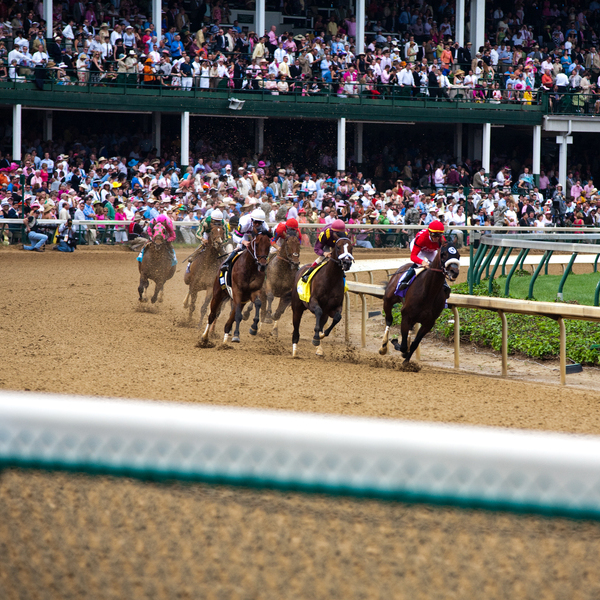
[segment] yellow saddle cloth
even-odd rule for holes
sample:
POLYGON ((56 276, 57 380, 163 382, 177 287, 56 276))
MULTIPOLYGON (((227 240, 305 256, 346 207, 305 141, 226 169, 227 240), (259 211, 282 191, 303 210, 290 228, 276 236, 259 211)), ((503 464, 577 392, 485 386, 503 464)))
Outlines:
MULTIPOLYGON (((311 294, 311 282, 316 273, 329 261, 325 261, 317 266, 310 274, 307 282, 305 282, 300 278, 297 285, 297 292, 300 300, 304 302, 309 302, 311 294)), ((348 285, 347 287, 345 276, 344 278, 344 292, 348 291, 348 285)))

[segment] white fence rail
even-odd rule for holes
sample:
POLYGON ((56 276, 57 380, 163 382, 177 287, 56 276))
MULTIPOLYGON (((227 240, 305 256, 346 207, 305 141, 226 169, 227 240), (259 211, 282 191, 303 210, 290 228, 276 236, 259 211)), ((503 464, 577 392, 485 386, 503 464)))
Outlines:
POLYGON ((83 398, 1 391, 0 396, 0 467, 25 467, 92 472, 148 478, 169 478, 405 500, 600 518, 600 438, 593 437, 460 426, 227 408, 83 398))

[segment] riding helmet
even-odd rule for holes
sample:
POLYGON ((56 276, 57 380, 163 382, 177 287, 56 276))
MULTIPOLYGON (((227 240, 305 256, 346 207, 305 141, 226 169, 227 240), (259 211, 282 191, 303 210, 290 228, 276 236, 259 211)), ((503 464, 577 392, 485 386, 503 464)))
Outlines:
POLYGON ((253 210, 250 216, 251 216, 252 220, 254 221, 258 221, 263 222, 266 220, 266 216, 263 210, 258 208, 254 210, 253 210))
POLYGON ((428 231, 434 233, 443 233, 444 231, 444 225, 438 220, 433 220, 429 225, 428 231))
POLYGON ((337 219, 331 224, 331 229, 335 231, 339 231, 344 232, 345 230, 345 224, 341 219, 337 219))
POLYGON ((298 221, 294 218, 288 218, 286 222, 286 226, 287 228, 297 230, 299 227, 298 221))
POLYGON ((216 209, 211 212, 211 221, 219 221, 223 220, 223 214, 221 210, 217 209, 216 209))

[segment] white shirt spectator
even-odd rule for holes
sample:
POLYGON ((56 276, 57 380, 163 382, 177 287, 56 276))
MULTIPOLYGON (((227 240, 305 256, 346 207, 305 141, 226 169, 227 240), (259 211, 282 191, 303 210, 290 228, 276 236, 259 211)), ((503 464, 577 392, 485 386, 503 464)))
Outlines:
POLYGON ((567 87, 569 84, 569 80, 567 76, 564 72, 561 72, 557 75, 555 83, 558 87, 567 87))
POLYGON ((48 55, 44 52, 43 49, 39 50, 33 54, 32 59, 32 60, 35 65, 39 65, 43 63, 48 61, 48 55))

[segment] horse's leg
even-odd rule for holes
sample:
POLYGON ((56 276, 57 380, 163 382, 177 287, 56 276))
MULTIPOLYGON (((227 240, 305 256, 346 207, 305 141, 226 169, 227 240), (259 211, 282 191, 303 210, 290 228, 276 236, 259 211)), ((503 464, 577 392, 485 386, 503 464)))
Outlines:
MULTIPOLYGON (((274 318, 272 314, 272 304, 275 297, 272 292, 269 292, 264 295, 264 300, 261 293, 261 299, 264 303, 266 300, 265 313, 262 320, 266 323, 272 323, 274 318)), ((279 307, 281 306, 282 299, 280 301, 279 307)))
MULTIPOLYGON (((200 326, 203 321, 207 311, 208 307, 213 295, 210 289, 206 290, 205 298, 201 307, 199 326, 200 326)), ((214 322, 213 323, 213 327, 216 322, 216 318, 214 322)))
POLYGON ((292 354, 293 358, 297 358, 297 347, 299 340, 300 335, 299 330, 300 325, 305 308, 305 307, 299 300, 297 305, 293 305, 293 323, 292 346, 292 354))
POLYGON ((242 320, 244 321, 248 320, 252 311, 253 305, 252 303, 248 303, 248 304, 244 309, 242 313, 242 320))
POLYGON ((149 280, 145 278, 144 274, 140 274, 140 282, 138 287, 139 299, 140 302, 147 302, 147 298, 144 298, 144 293, 149 284, 149 280))
MULTIPOLYGON (((232 342, 240 343, 240 338, 239 327, 242 320, 242 312, 243 306, 241 302, 237 302, 233 301, 232 306, 232 313, 234 317, 235 323, 235 329, 232 338, 232 342)), ((229 326, 231 331, 231 326, 230 322, 232 323, 230 314, 230 318, 228 321, 229 326)))
POLYGON ((383 309, 385 316, 385 321, 386 325, 383 338, 381 347, 379 350, 379 355, 386 355, 388 351, 389 333, 391 327, 393 323, 393 319, 392 310, 395 303, 395 296, 394 296, 384 298, 383 309))
POLYGON ((262 304, 259 293, 254 300, 255 312, 255 316, 251 327, 249 333, 254 336, 257 334, 258 330, 259 323, 260 311, 262 304))
MULTIPOLYGON (((312 311, 315 317, 315 323, 314 334, 312 342, 313 345, 318 347, 320 344, 320 335, 322 328, 322 321, 324 316, 323 311, 320 305, 316 304, 314 309, 312 311)), ((325 314, 325 321, 327 318, 325 314)))
MULTIPOLYGON (((213 288, 213 292, 210 307, 210 311, 208 319, 207 325, 201 339, 204 341, 208 340, 210 326, 214 324, 218 315, 218 310, 222 302, 223 298, 223 291, 218 283, 218 279, 213 288)), ((208 296, 208 290, 207 293, 208 296)))
POLYGON ((161 303, 164 301, 164 283, 165 283, 164 281, 160 288, 158 299, 158 302, 161 303))
POLYGON ((332 324, 320 335, 321 339, 328 337, 333 329, 342 318, 342 306, 339 306, 334 315, 332 320, 332 324))
POLYGON ((272 335, 278 336, 278 322, 281 317, 287 308, 291 303, 291 291, 281 297, 279 302, 278 307, 273 318, 273 324, 272 335))
POLYGON ((409 349, 401 355, 405 358, 404 364, 408 363, 413 354, 416 350, 424 336, 431 330, 435 322, 435 320, 426 323, 422 323, 417 334, 411 344, 409 349))
POLYGON ((197 290, 190 288, 190 290, 188 293, 189 300, 188 304, 189 308, 189 319, 191 320, 194 312, 195 310, 198 292, 197 290))
POLYGON ((154 304, 157 302, 158 298, 159 295, 162 290, 164 285, 164 281, 155 281, 155 290, 153 295, 151 299, 151 303, 154 304))
POLYGON ((402 356, 407 359, 408 349, 408 343, 410 332, 414 324, 407 317, 403 315, 401 323, 401 341, 400 345, 395 344, 395 349, 401 352, 402 356))

